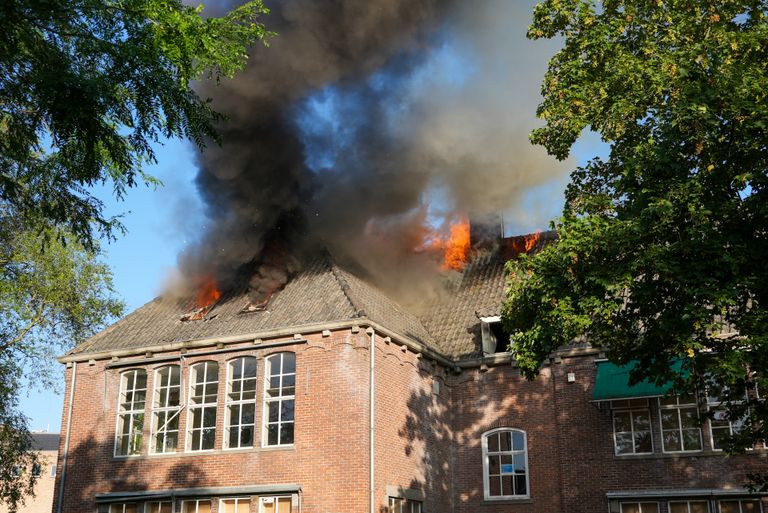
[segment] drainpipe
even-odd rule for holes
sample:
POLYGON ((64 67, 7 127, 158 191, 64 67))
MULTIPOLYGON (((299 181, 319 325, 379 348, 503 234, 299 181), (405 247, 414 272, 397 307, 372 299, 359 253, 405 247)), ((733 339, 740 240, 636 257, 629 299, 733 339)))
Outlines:
POLYGON ((375 376, 374 372, 375 352, 375 330, 370 326, 365 332, 370 335, 369 356, 369 404, 370 408, 369 431, 369 442, 370 476, 369 474, 370 513, 376 513, 375 506, 375 454, 374 450, 375 420, 375 376))
POLYGON ((62 512, 65 483, 68 456, 70 440, 73 400, 75 392, 77 364, 75 360, 72 366, 72 375, 70 387, 70 393, 68 405, 65 442, 64 446, 61 472, 56 513, 60 513, 62 512))

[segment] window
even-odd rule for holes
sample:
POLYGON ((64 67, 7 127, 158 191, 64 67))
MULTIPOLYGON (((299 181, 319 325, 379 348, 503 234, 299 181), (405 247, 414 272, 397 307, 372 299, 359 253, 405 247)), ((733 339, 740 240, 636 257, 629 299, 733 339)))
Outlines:
POLYGON ((32 466, 31 472, 32 476, 36 477, 40 477, 42 473, 42 468, 40 464, 35 462, 32 466))
POLYGON ((145 513, 172 513, 171 501, 154 501, 152 502, 148 502, 146 505, 145 513))
POLYGON ((633 400, 612 401, 615 454, 619 455, 626 454, 632 454, 653 453, 651 430, 650 413, 647 399, 631 399, 633 400))
POLYGON ((272 355, 267 358, 265 371, 266 377, 265 386, 264 419, 264 445, 268 446, 291 445, 294 440, 295 359, 294 353, 284 352, 272 355))
POLYGON ((259 513, 291 513, 292 506, 290 497, 261 497, 260 504, 261 505, 259 513))
POLYGON ((422 513, 422 503, 418 501, 394 497, 389 497, 389 506, 388 513, 422 513))
POLYGON ((709 421, 712 447, 715 450, 723 450, 725 447, 729 438, 734 434, 739 432, 743 427, 747 416, 735 419, 730 419, 727 409, 729 398, 731 404, 737 407, 744 402, 747 398, 745 389, 744 400, 734 400, 735 398, 729 396, 730 390, 726 387, 713 387, 709 389, 707 400, 707 407, 712 412, 712 416, 709 421))
POLYGON ((509 334, 505 332, 499 316, 493 317, 481 317, 481 327, 482 345, 484 354, 491 354, 508 352, 510 342, 510 338, 509 334))
POLYGON ((702 500, 695 501, 679 501, 669 502, 669 513, 709 513, 709 508, 708 501, 702 500))
POLYGON ((183 501, 182 506, 182 513, 211 513, 211 500, 207 499, 200 499, 196 500, 187 500, 183 501))
POLYGON ((250 513, 250 507, 251 503, 250 498, 231 498, 227 499, 222 499, 220 502, 218 513, 250 513))
POLYGON ((177 364, 159 368, 155 373, 154 388, 154 397, 152 429, 152 452, 157 453, 175 452, 178 446, 179 432, 179 416, 181 412, 181 396, 180 368, 177 364))
POLYGON ((53 477, 57 476, 56 475, 57 468, 55 464, 51 464, 53 465, 50 465, 50 471, 49 476, 53 478, 53 477))
POLYGON ((497 429, 484 434, 482 438, 482 445, 484 476, 484 498, 489 499, 526 498, 529 496, 527 466, 527 444, 525 432, 517 429, 497 429))
POLYGON ((225 446, 231 448, 252 447, 254 443, 256 395, 256 357, 242 357, 229 362, 228 368, 226 406, 226 423, 225 446))
POLYGON ((659 513, 658 503, 652 502, 635 502, 631 503, 621 503, 621 513, 659 513))
POLYGON ((719 513, 758 513, 762 511, 760 500, 756 499, 744 499, 740 500, 723 500, 719 501, 719 513))
POLYGON ((194 365, 191 369, 191 382, 189 402, 188 427, 189 450, 193 451, 214 449, 217 411, 218 383, 218 363, 209 361, 194 365))
POLYGON ((663 451, 668 452, 699 451, 702 449, 701 432, 698 419, 698 409, 695 398, 691 396, 672 396, 659 399, 662 435, 663 451))
POLYGON ((109 513, 138 513, 139 509, 137 503, 116 503, 109 506, 109 513))
POLYGON ((142 434, 144 422, 144 413, 147 378, 146 371, 141 369, 134 369, 122 373, 118 409, 117 434, 115 444, 115 455, 122 456, 139 454, 142 446, 142 434))

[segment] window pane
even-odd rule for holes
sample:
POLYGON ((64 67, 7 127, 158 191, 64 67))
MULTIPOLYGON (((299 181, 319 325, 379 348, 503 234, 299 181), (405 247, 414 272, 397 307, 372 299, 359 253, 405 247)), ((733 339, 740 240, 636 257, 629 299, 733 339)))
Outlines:
POLYGON ((498 476, 489 476, 489 496, 501 496, 501 478, 498 476))
POLYGON ((500 474, 500 456, 488 456, 488 463, 489 473, 492 475, 496 475, 500 474))
POLYGON ((720 501, 719 506, 720 504, 720 513, 740 513, 739 509, 739 505, 738 501, 720 501))
POLYGON ((204 429, 202 433, 202 444, 201 448, 205 450, 214 448, 215 440, 215 429, 204 429))
POLYGON ((640 513, 640 511, 639 504, 635 503, 624 503, 622 504, 621 505, 621 513, 640 513))
POLYGON ((614 428, 616 432, 632 432, 631 416, 631 412, 615 412, 614 417, 614 428))
POLYGON ((211 511, 211 502, 209 501, 200 501, 199 503, 198 501, 197 513, 210 513, 211 511))
POLYGON ((240 447, 249 447, 253 445, 253 427, 243 427, 240 432, 240 447))
POLYGON ((493 434, 487 437, 488 451, 491 452, 498 452, 499 448, 498 434, 493 434))
POLYGON ((707 501, 695 501, 689 503, 690 507, 690 513, 708 513, 709 510, 707 501))
POLYGON ((698 428, 698 411, 694 408, 686 408, 680 410, 681 416, 682 428, 698 428))
POLYGON ((744 513, 760 512, 760 509, 758 501, 752 500, 745 500, 741 501, 742 511, 744 513))
POLYGON ((526 482, 526 475, 515 475, 515 495, 527 495, 526 482))
POLYGON ((616 449, 616 454, 630 454, 634 452, 634 444, 633 439, 631 433, 618 433, 615 435, 616 449))
POLYGON ((690 429, 683 432, 684 442, 684 450, 701 450, 701 441, 700 432, 698 428, 694 429, 690 429))
POLYGON ((284 374, 288 374, 295 373, 295 355, 292 353, 283 353, 282 372, 284 374))
POLYGON ((688 508, 688 504, 684 502, 676 502, 674 503, 669 503, 669 513, 689 513, 688 508))
POLYGON ((515 476, 509 475, 505 475, 501 477, 501 494, 506 496, 515 494, 514 489, 514 485, 513 481, 515 476))
POLYGON ((280 436, 280 444, 292 444, 294 440, 294 427, 293 423, 286 423, 282 424, 280 436))
POLYGON ((282 497, 277 499, 278 506, 277 507, 277 513, 291 513, 291 501, 290 497, 282 497))
POLYGON ((279 419, 280 404, 279 401, 273 401, 268 403, 268 422, 277 422, 279 419))
POLYGON ((661 410, 661 421, 663 429, 678 429, 679 425, 677 409, 671 410, 661 410))
POLYGON ((682 450, 680 435, 678 431, 664 431, 664 449, 667 451, 678 451, 682 450))
POLYGON ((634 422, 634 429, 642 431, 650 430, 650 417, 648 411, 640 411, 642 412, 635 411, 633 420, 634 422))
POLYGON ((641 432, 635 432, 635 451, 638 453, 648 453, 652 452, 652 437, 650 431, 645 431, 641 432))
POLYGON ((642 503, 641 506, 642 513, 658 513, 658 504, 656 503, 642 503))
POLYGON ((525 443, 524 438, 525 440, 524 433, 516 431, 512 433, 513 441, 513 450, 525 450, 525 443))
POLYGON ((512 448, 511 432, 505 431, 500 433, 499 434, 500 451, 510 451, 512 448))
POLYGON ((281 415, 281 421, 294 421, 294 400, 282 400, 281 415))
POLYGON ((270 424, 267 428, 267 445, 278 445, 278 424, 270 424))
POLYGON ((251 403, 252 404, 247 404, 243 405, 242 410, 242 421, 241 419, 242 424, 253 424, 255 419, 255 404, 251 403))

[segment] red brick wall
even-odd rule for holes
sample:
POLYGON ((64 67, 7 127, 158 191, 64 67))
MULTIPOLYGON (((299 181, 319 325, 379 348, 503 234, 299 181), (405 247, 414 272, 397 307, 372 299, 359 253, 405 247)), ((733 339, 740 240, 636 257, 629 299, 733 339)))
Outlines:
MULTIPOLYGON (((528 382, 510 365, 464 370, 458 375, 376 335, 376 500, 379 511, 385 511, 387 485, 419 490, 425 494, 424 513, 519 512, 607 512, 607 491, 741 487, 750 471, 768 472, 767 451, 759 450, 750 455, 728 458, 710 451, 682 456, 659 454, 643 457, 614 457, 611 409, 590 403, 595 373, 594 356, 564 358, 562 362, 544 368, 536 381, 528 382), (519 501, 484 501, 481 434, 497 427, 517 428, 527 432, 531 499, 519 501), (575 382, 567 383, 567 372, 575 373, 575 382)), ((369 335, 345 329, 324 337, 320 334, 307 335, 307 341, 272 349, 243 343, 230 352, 195 357, 193 349, 185 355, 182 366, 183 386, 189 386, 189 366, 201 360, 214 360, 220 363, 220 386, 216 448, 210 452, 182 452, 171 455, 149 455, 151 413, 147 408, 142 455, 115 459, 113 453, 120 372, 132 367, 106 368, 109 360, 78 364, 65 497, 64 513, 94 513, 97 492, 291 483, 302 485, 302 513, 362 513, 369 510, 369 335), (265 356, 280 351, 296 352, 295 445, 291 448, 260 448, 265 356), (230 451, 221 449, 224 429, 224 371, 227 360, 243 355, 258 356, 256 448, 230 451)), ((149 398, 152 391, 153 370, 170 362, 147 363, 149 398)), ((63 433, 65 433, 71 369, 67 369, 63 433)), ((654 412, 654 444, 660 453, 658 415, 654 412)), ((180 430, 184 434, 187 414, 182 412, 180 430)), ((58 484, 63 464, 60 451, 58 484)))
MULTIPOLYGON (((94 512, 94 495, 101 492, 288 483, 300 483, 303 489, 302 511, 307 513, 320 512, 356 513, 367 510, 368 470, 368 340, 362 330, 356 335, 345 329, 325 338, 319 334, 307 336, 309 342, 268 349, 245 344, 240 351, 197 357, 191 351, 186 355, 182 369, 182 386, 188 386, 189 366, 199 361, 214 360, 220 364, 220 379, 216 446, 213 452, 178 452, 172 455, 149 455, 151 414, 147 409, 144 425, 144 447, 141 456, 114 459, 113 454, 120 372, 128 368, 105 369, 108 360, 78 364, 64 505, 65 513, 94 512), (264 366, 264 357, 279 351, 292 351, 296 353, 295 443, 293 448, 260 448, 264 366), (258 355, 256 426, 256 449, 222 450, 224 415, 224 370, 227 361, 241 355, 258 355)), ((148 364, 148 397, 151 397, 153 369, 169 363, 148 364)), ((68 368, 62 434, 66 426, 66 411, 71 373, 68 368)), ((181 414, 180 432, 185 432, 186 411, 181 414)), ((183 447, 185 438, 182 434, 179 445, 183 447)))

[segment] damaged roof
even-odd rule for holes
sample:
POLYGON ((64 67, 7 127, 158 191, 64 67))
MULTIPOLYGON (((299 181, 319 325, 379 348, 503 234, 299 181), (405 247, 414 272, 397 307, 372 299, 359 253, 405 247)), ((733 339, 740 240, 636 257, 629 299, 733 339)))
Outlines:
POLYGON ((267 310, 249 313, 242 311, 249 301, 246 283, 242 289, 226 292, 205 314, 202 320, 185 322, 181 320, 185 304, 157 298, 141 307, 101 332, 86 340, 69 352, 71 356, 130 350, 149 350, 172 344, 217 337, 237 336, 290 328, 300 333, 303 326, 367 318, 396 333, 411 338, 454 360, 476 357, 482 354, 481 347, 479 318, 499 315, 504 292, 504 260, 509 257, 502 246, 501 250, 482 252, 468 264, 461 277, 444 299, 436 301, 420 314, 411 312, 369 282, 337 264, 326 254, 315 257, 290 279, 283 289, 270 298, 267 310))

